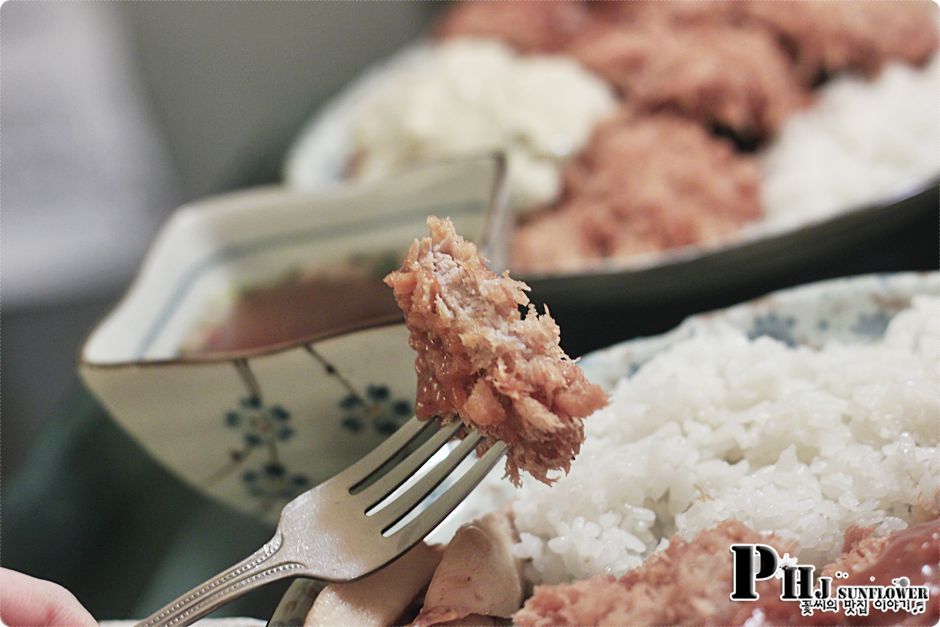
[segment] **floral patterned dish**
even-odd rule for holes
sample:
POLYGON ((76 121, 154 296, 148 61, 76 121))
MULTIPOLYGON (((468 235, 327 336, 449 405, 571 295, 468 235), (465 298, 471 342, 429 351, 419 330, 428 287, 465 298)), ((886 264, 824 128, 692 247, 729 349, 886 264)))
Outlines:
POLYGON ((620 377, 632 374, 649 358, 680 340, 695 334, 701 329, 720 323, 729 324, 746 331, 749 337, 770 336, 791 346, 799 345, 817 347, 828 341, 836 340, 848 343, 870 342, 880 339, 894 314, 909 307, 912 297, 918 294, 940 295, 940 273, 918 273, 881 274, 826 281, 779 291, 758 299, 723 310, 690 317, 675 329, 663 335, 630 341, 591 353, 580 362, 592 380, 608 388, 612 387, 620 377))
MULTIPOLYGON (((776 292, 762 298, 719 311, 690 317, 675 329, 662 335, 627 341, 587 355, 580 362, 590 379, 610 390, 623 376, 631 376, 650 358, 679 341, 717 324, 729 324, 746 331, 749 337, 770 336, 792 346, 802 345, 816 347, 833 340, 849 343, 870 342, 878 340, 895 314, 909 307, 913 297, 921 294, 940 295, 940 272, 873 275, 827 281, 776 292)), ((301 624, 323 584, 309 580, 297 580, 288 589, 269 622, 272 627, 301 624)), ((465 503, 428 537, 431 542, 446 542, 460 525, 485 513, 465 503)))
POLYGON ((244 286, 278 279, 302 264, 377 263, 393 254, 399 259, 413 238, 424 232, 427 214, 449 215, 458 227, 486 246, 498 220, 504 168, 501 157, 489 156, 421 168, 392 181, 316 194, 300 193, 278 188, 251 190, 205 200, 177 211, 160 234, 130 290, 88 338, 81 352, 79 371, 86 384, 115 418, 152 456, 197 489, 232 506, 275 521, 282 505, 296 494, 329 477, 363 455, 413 415, 415 375, 407 334, 399 316, 370 320, 255 349, 194 355, 180 354, 189 338, 218 300, 244 286))

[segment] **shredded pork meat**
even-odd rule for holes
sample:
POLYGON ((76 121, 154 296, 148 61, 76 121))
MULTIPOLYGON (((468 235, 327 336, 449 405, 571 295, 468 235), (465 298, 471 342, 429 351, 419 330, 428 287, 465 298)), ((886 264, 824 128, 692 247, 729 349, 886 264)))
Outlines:
POLYGON ((931 598, 923 615, 873 610, 866 616, 846 616, 845 612, 817 612, 810 616, 802 616, 799 602, 780 600, 780 579, 772 578, 756 581, 756 591, 760 598, 753 602, 731 602, 729 598, 732 582, 730 545, 734 543, 759 543, 772 545, 781 557, 785 553, 796 554, 796 547, 787 541, 759 533, 736 521, 726 521, 688 541, 675 536, 665 551, 650 557, 640 566, 620 578, 602 576, 566 584, 539 586, 514 618, 514 623, 521 626, 673 624, 746 625, 750 627, 769 625, 811 625, 878 624, 936 625, 940 614, 940 520, 934 520, 885 536, 873 536, 870 529, 852 527, 847 531, 842 555, 818 574, 828 576, 842 570, 848 577, 833 579, 833 595, 839 585, 890 585, 896 577, 907 577, 911 585, 926 585, 931 598))
POLYGON ((501 40, 522 52, 532 53, 560 51, 588 21, 587 6, 582 2, 562 0, 547 2, 464 2, 452 5, 438 25, 437 34, 442 38, 465 37, 493 38, 501 40))
POLYGON ((498 440, 508 444, 506 473, 518 485, 523 470, 542 482, 551 483, 550 471, 567 471, 584 438, 582 419, 606 403, 606 393, 590 382, 559 345, 561 331, 546 309, 540 316, 526 295, 528 285, 491 271, 475 246, 458 235, 449 219, 428 218, 430 237, 415 241, 406 255, 402 268, 386 276, 410 331, 410 346, 417 352, 416 367, 418 378, 416 413, 419 418, 459 419, 484 434, 483 451, 498 440))
POLYGON ((759 167, 753 158, 736 153, 730 142, 713 137, 689 120, 669 115, 642 116, 625 107, 616 117, 598 127, 585 151, 565 167, 566 195, 558 206, 544 211, 518 227, 512 250, 512 267, 528 271, 567 270, 607 257, 635 255, 726 238, 759 216, 759 167))
POLYGON ((770 2, 756 1, 741 3, 740 8, 750 21, 763 26, 776 36, 792 57, 797 72, 806 83, 811 83, 839 71, 845 70, 874 75, 891 59, 917 64, 925 62, 938 47, 937 7, 929 0, 904 0, 897 2, 881 0, 870 0, 862 2, 837 1, 833 2, 770 2))
POLYGON ((693 26, 679 26, 664 20, 647 20, 627 28, 617 24, 603 24, 587 30, 573 42, 568 51, 587 67, 604 77, 619 90, 630 104, 639 111, 676 113, 705 124, 725 127, 751 142, 773 135, 789 114, 809 102, 805 91, 799 83, 783 50, 764 29, 707 22, 693 26))
MULTIPOLYGON (((731 590, 731 564, 729 546, 734 543, 769 543, 781 553, 792 549, 788 543, 756 532, 736 521, 728 521, 699 534, 691 542, 675 536, 665 551, 650 557, 639 567, 630 571, 620 579, 610 576, 597 577, 568 584, 537 586, 533 595, 514 617, 514 623, 521 626, 727 624, 735 609, 729 601, 731 590)), ((767 581, 757 583, 757 593, 772 594, 773 584, 767 581)))

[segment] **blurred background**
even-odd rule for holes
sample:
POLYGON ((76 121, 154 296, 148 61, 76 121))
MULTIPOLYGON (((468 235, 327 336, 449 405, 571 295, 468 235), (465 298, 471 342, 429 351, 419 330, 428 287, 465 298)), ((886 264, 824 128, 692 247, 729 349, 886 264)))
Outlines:
POLYGON ((74 361, 82 338, 127 284, 158 227, 175 206, 200 196, 279 180, 284 151, 312 110, 364 67, 421 33, 433 7, 421 4, 361 6, 353 4, 243 4, 81 3, 43 4, 11 2, 2 8, 3 105, 2 186, 3 220, 3 355, 4 475, 10 476, 63 390, 75 382, 74 361))
MULTIPOLYGON (((261 525, 206 503, 149 461, 137 446, 108 422, 78 382, 74 364, 82 340, 126 286, 160 224, 179 203, 206 195, 279 180, 284 151, 312 111, 362 69, 421 33, 436 7, 431 3, 41 3, 13 1, 0 7, 2 127, 2 306, 2 421, 3 565, 57 581, 73 590, 97 618, 141 616, 235 559, 269 534, 261 525)), ((277 588, 227 613, 263 615, 274 606, 277 588)))
MULTIPOLYGON (((2 330, 0 471, 3 483, 2 564, 68 586, 98 619, 141 616, 268 539, 268 528, 202 499, 151 462, 137 445, 117 429, 79 384, 73 366, 82 339, 124 289, 160 224, 178 204, 206 195, 280 180, 284 153, 312 112, 366 67, 423 33, 441 5, 417 2, 228 3, 112 2, 38 3, 11 1, 0 7, 2 214, 2 330)), ((937 268, 937 215, 923 214, 925 218, 884 234, 878 245, 821 268, 796 268, 773 285, 748 286, 691 302, 668 302, 654 311, 552 308, 566 332, 566 348, 575 355, 620 339, 663 331, 691 313, 719 307, 781 287, 827 277, 877 271, 937 268)), ((283 587, 279 585, 224 610, 228 614, 267 616, 283 587)))

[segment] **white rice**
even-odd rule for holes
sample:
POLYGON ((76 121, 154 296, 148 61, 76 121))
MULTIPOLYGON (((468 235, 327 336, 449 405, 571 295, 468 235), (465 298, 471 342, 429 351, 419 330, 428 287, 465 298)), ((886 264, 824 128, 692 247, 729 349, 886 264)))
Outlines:
POLYGON ((830 343, 821 349, 793 348, 767 337, 750 340, 738 329, 723 327, 683 340, 646 363, 632 378, 620 380, 608 406, 586 419, 586 443, 568 475, 550 487, 528 479, 518 491, 494 474, 473 495, 467 511, 472 515, 510 499, 522 540, 515 550, 522 557, 531 559, 531 577, 540 582, 557 582, 603 574, 620 574, 638 565, 676 531, 688 535, 727 519, 738 519, 758 530, 782 533, 799 541, 801 561, 822 564, 839 553, 845 529, 851 525, 875 525, 882 534, 938 512, 940 455, 940 298, 918 297, 911 309, 896 315, 882 341, 870 345, 830 343))
POLYGON ((802 223, 873 202, 889 200, 893 195, 907 193, 938 175, 940 164, 940 57, 936 57, 926 69, 918 69, 899 63, 888 66, 874 81, 850 76, 837 78, 822 88, 813 107, 788 119, 778 138, 763 155, 762 205, 768 219, 785 224, 802 223))
POLYGON ((563 56, 543 55, 520 56, 499 42, 482 40, 460 40, 438 45, 423 59, 402 70, 396 80, 375 91, 353 118, 351 132, 356 166, 353 177, 366 180, 386 177, 403 168, 427 160, 473 156, 497 150, 507 151, 510 202, 522 211, 554 201, 561 192, 561 162, 579 151, 587 142, 596 123, 613 112, 617 105, 611 88, 572 59, 563 56))
MULTIPOLYGON (((286 168, 287 184, 300 189, 316 189, 345 175, 350 157, 356 165, 352 177, 367 180, 382 178, 423 161, 474 155, 502 148, 508 154, 510 203, 519 211, 528 211, 556 201, 562 189, 561 169, 564 160, 584 148, 594 127, 618 107, 610 86, 571 59, 560 55, 518 55, 498 41, 460 40, 399 55, 393 63, 346 93, 341 111, 325 111, 322 124, 313 124, 292 149, 286 168)), ((756 233, 779 231, 910 192, 940 174, 940 54, 924 69, 900 63, 889 64, 875 80, 849 75, 839 76, 818 90, 816 103, 786 121, 776 140, 762 152, 761 204, 766 217, 749 228, 756 233)))

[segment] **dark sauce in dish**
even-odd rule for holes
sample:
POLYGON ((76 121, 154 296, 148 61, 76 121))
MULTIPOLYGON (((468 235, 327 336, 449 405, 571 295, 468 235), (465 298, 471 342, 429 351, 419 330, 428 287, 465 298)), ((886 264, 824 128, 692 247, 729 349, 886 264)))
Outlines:
POLYGON ((188 355, 203 355, 261 348, 348 328, 356 324, 400 314, 390 289, 376 276, 335 276, 315 275, 244 290, 220 321, 210 323, 199 331, 181 351, 188 355))

